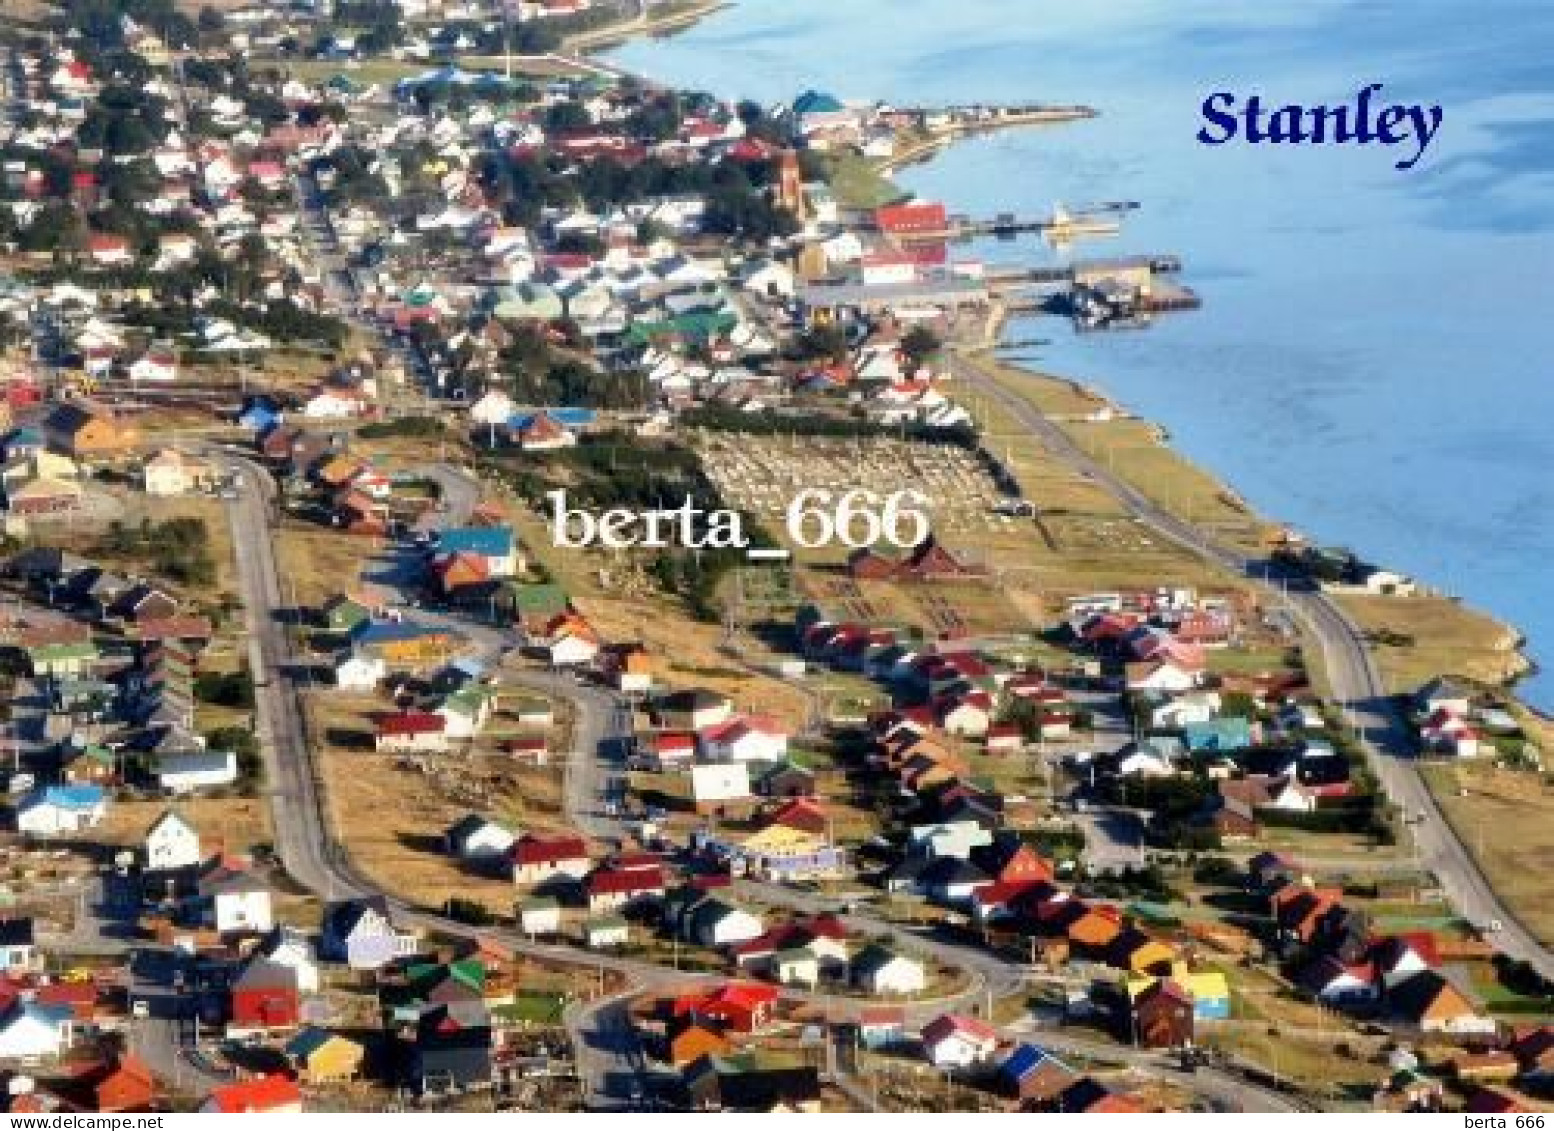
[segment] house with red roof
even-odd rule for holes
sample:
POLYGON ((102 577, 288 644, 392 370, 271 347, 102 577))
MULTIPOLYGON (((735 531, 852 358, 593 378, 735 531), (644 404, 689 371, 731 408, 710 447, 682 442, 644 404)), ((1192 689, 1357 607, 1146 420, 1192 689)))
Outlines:
POLYGON ((252 959, 234 981, 231 988, 229 1033, 263 1031, 295 1028, 300 1022, 301 1005, 298 970, 294 967, 260 956, 252 959))
POLYGON ((653 856, 619 857, 595 870, 583 882, 590 912, 597 913, 619 909, 647 900, 662 899, 667 886, 665 870, 660 859, 653 856))
POLYGON ((982 1020, 958 1015, 946 1014, 937 1018, 924 1027, 921 1033, 921 1040, 924 1052, 929 1062, 938 1068, 966 1069, 990 1061, 999 1044, 998 1032, 982 1020))
POLYGON ((105 1059, 79 1068, 66 1080, 59 1084, 57 1090, 84 1109, 104 1113, 149 1111, 157 1098, 156 1080, 148 1066, 132 1053, 120 1053, 105 1059))
POLYGON ((845 971, 850 955, 849 931, 835 916, 821 915, 805 920, 795 920, 774 926, 758 937, 733 947, 731 952, 737 966, 758 971, 768 969, 777 955, 783 952, 806 951, 813 956, 819 968, 837 975, 845 971))
POLYGON ((132 262, 133 256, 129 241, 126 237, 111 233, 93 233, 88 240, 88 251, 93 262, 105 266, 122 266, 132 262))
POLYGON ((741 715, 701 730, 697 737, 703 755, 708 761, 727 762, 777 762, 787 757, 788 735, 786 729, 772 717, 761 715, 741 715))
POLYGON ((512 868, 513 882, 518 885, 536 885, 559 878, 581 880, 588 875, 592 867, 585 840, 578 836, 541 837, 530 834, 520 838, 507 850, 507 858, 512 868))
POLYGON ((405 711, 381 716, 375 722, 374 743, 378 753, 406 753, 444 751, 448 746, 446 727, 447 721, 442 715, 430 712, 405 711))
POLYGON ((686 732, 659 732, 644 742, 644 753, 649 766, 656 772, 671 772, 688 768, 695 761, 696 735, 686 732))
POLYGON ((203 1113, 240 1114, 269 1113, 280 1114, 299 1113, 303 1111, 303 1098, 297 1083, 288 1077, 280 1074, 273 1074, 252 1080, 221 1086, 213 1089, 199 1110, 203 1113))
POLYGON ((781 993, 776 987, 750 982, 728 982, 705 994, 692 994, 675 999, 670 1006, 670 1017, 693 1016, 717 1023, 728 1031, 749 1035, 764 1029, 771 1021, 781 993))
POLYGON ((876 209, 874 216, 876 226, 882 234, 899 237, 943 235, 949 228, 947 208, 941 203, 914 201, 901 204, 883 206, 876 209))
POLYGON ((799 797, 786 802, 762 819, 762 829, 778 826, 816 835, 825 835, 830 827, 830 821, 821 801, 811 797, 799 797))

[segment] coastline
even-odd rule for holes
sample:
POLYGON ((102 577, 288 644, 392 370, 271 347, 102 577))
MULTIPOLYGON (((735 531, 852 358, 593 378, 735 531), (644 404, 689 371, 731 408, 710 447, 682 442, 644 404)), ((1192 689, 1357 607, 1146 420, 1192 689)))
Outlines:
POLYGON ((687 28, 722 9, 731 5, 732 0, 686 0, 672 9, 653 16, 639 17, 571 36, 564 40, 560 49, 564 53, 586 54, 610 48, 638 36, 652 36, 670 34, 687 28))
MULTIPOLYGON (((1554 720, 1517 694, 1516 684, 1537 669, 1523 650, 1525 635, 1517 626, 1459 598, 1430 591, 1420 582, 1423 597, 1338 597, 1334 602, 1359 632, 1385 692, 1402 699, 1436 676, 1460 676, 1475 684, 1514 715, 1527 742, 1538 749, 1554 749, 1554 720), (1419 627, 1420 638, 1398 628, 1419 627)), ((1036 390, 1065 390, 1070 402, 1077 393, 1095 407, 1110 408, 1109 419, 1131 421, 1150 432, 1157 460, 1144 459, 1132 477, 1122 470, 1118 477, 1184 521, 1204 523, 1205 512, 1173 507, 1180 499, 1160 498, 1159 464, 1163 462, 1188 479, 1217 514, 1233 511, 1236 526, 1265 524, 1278 530, 1220 475, 1173 448, 1168 428, 1135 416, 1098 383, 1044 372, 998 356, 1006 319, 995 304, 982 328, 982 339, 962 348, 977 350, 1009 378, 1002 384, 1082 445, 1086 422, 1042 408, 1036 390)), ((1531 934, 1545 943, 1554 940, 1554 923, 1545 915, 1542 894, 1519 883, 1521 867, 1480 836, 1466 837, 1463 831, 1513 816, 1498 808, 1497 779, 1507 774, 1526 782, 1526 775, 1497 768, 1501 758, 1491 755, 1448 762, 1407 758, 1408 769, 1447 824, 1488 889, 1510 898, 1506 913, 1521 923, 1537 923, 1531 934)), ((934 138, 884 163, 868 163, 877 183, 892 185, 891 174, 908 164, 932 160, 948 150, 957 138, 934 138)), ((1525 801, 1518 801, 1518 852, 1554 852, 1554 831, 1542 815, 1526 821, 1525 801)), ((1326 680, 1326 652, 1303 638, 1308 664, 1326 680)), ((1265 541, 1248 551, 1267 553, 1265 541)), ((1543 814, 1542 804, 1534 804, 1531 813, 1543 814)), ((1542 774, 1531 779, 1541 790, 1542 774)))
MULTIPOLYGON (((1337 594, 1340 603, 1371 633, 1402 632, 1411 625, 1393 626, 1387 616, 1368 616, 1365 601, 1409 612, 1428 603, 1444 615, 1478 621, 1489 646, 1475 646, 1483 655, 1479 669, 1465 663, 1454 669, 1448 665, 1433 674, 1454 675, 1504 695, 1528 724, 1529 736, 1543 744, 1554 738, 1554 719, 1516 694, 1516 685, 1537 671, 1536 663, 1525 653, 1526 635, 1520 628, 1492 612, 1430 587, 1426 579, 1419 579, 1419 596, 1402 597, 1337 594), (1504 666, 1488 663, 1490 655, 1501 657, 1504 666)), ((1239 491, 1211 468, 1187 457, 1172 446, 1169 428, 1159 422, 1144 420, 1096 383, 1034 368, 1027 362, 998 357, 1007 324, 1003 310, 994 306, 976 352, 1000 368, 1036 385, 1043 383, 1081 395, 1095 407, 1120 420, 1138 420, 1151 429, 1159 446, 1175 460, 1212 479, 1227 500, 1235 500, 1252 520, 1271 529, 1283 528, 1278 520, 1253 508, 1239 491)), ((1078 439, 1083 433, 1071 422, 1051 417, 1078 439)), ((1415 689, 1389 678, 1393 692, 1401 695, 1415 689)), ((1384 662, 1388 648, 1373 643, 1372 650, 1384 662)), ((1149 483, 1135 480, 1135 486, 1149 493, 1149 483)), ((1383 675, 1395 666, 1382 663, 1383 675)), ((1105 427, 1087 423, 1086 428, 1105 427)))
MULTIPOLYGON (((1407 637, 1393 622, 1401 609, 1412 614, 1421 602, 1431 603, 1425 621, 1447 618, 1458 622, 1454 637, 1470 639, 1476 666, 1443 658, 1433 675, 1456 675, 1502 696, 1519 715, 1530 738, 1544 746, 1554 743, 1554 719, 1517 695, 1514 687, 1537 669, 1523 649, 1527 637, 1519 627, 1489 611, 1430 587, 1426 579, 1419 579, 1420 597, 1375 597, 1368 600, 1392 602, 1392 616, 1359 616, 1361 626, 1373 640, 1370 647, 1392 692, 1400 694, 1414 690, 1423 679, 1411 686, 1395 676, 1418 666, 1389 653, 1397 650, 1375 643, 1374 637, 1407 637)), ((1211 467, 1199 464, 1173 447, 1168 427, 1140 417, 1106 391, 1103 384, 1049 373, 997 355, 1008 317, 997 303, 989 310, 981 341, 971 345, 1007 372, 1020 374, 1023 382, 1044 383, 1083 394, 1096 408, 1106 408, 1116 419, 1136 421, 1151 430, 1162 454, 1214 484, 1214 493, 1251 521, 1278 530, 1283 525, 1248 504, 1242 494, 1211 467)), ((901 153, 882 160, 865 160, 870 171, 884 183, 905 167, 934 160, 965 138, 976 136, 978 132, 949 129, 920 139, 901 153)), ((733 0, 704 0, 666 16, 678 31, 735 4, 733 0)), ((645 27, 620 27, 618 38, 588 49, 582 55, 652 31, 645 27)), ((1036 127, 1052 121, 1039 117, 1028 122, 1010 121, 990 124, 991 129, 1036 127)), ((1353 601, 1340 597, 1351 616, 1374 611, 1355 608, 1353 601)), ((1143 478, 1131 482, 1148 493, 1152 484, 1143 478)), ((1071 432, 1075 423, 1053 419, 1071 432)), ((1405 629, 1411 617, 1402 617, 1405 629)))

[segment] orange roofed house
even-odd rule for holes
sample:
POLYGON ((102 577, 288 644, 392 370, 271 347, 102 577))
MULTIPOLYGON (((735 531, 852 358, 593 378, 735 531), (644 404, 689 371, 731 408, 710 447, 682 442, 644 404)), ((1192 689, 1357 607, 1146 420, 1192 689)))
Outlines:
POLYGON ((298 1085, 286 1076, 275 1074, 253 1080, 226 1085, 213 1089, 200 1109, 201 1113, 243 1114, 262 1113, 290 1114, 303 1112, 302 1096, 298 1085))
POLYGON ((57 404, 43 421, 43 431, 49 447, 57 452, 85 462, 100 462, 121 459, 133 452, 140 440, 138 430, 104 407, 84 400, 57 404))

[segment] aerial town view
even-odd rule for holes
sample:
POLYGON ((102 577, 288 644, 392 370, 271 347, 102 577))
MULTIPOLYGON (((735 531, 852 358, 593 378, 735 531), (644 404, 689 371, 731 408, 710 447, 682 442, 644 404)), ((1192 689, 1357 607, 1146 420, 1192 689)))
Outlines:
POLYGON ((1243 3, 845 0, 5 0, 0 42, 0 1112, 15 1118, 104 1113, 1444 1113, 1462 1127, 1539 1127, 1554 1103, 1554 825, 1554 616, 1544 598, 1554 545, 1549 316, 1553 12, 1522 3, 1395 0, 1243 3))

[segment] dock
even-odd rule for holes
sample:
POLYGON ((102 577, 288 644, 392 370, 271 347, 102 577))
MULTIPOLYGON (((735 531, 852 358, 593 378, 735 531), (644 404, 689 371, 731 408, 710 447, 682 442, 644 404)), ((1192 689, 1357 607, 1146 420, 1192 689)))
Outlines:
POLYGON ((1198 309, 1202 300, 1193 290, 1171 279, 1182 271, 1180 257, 1165 254, 1076 261, 1069 265, 1034 268, 1008 268, 988 272, 986 282, 1009 313, 1053 313, 1072 317, 1077 328, 1086 330, 1145 325, 1157 314, 1198 309))
POLYGON ((895 238, 904 243, 962 242, 985 237, 1012 239, 1020 235, 1035 234, 1059 241, 1117 235, 1121 229, 1121 221, 1117 217, 1139 208, 1138 202, 1118 201, 1102 203, 1072 210, 1057 206, 1051 215, 1042 217, 1023 217, 1007 212, 988 218, 977 218, 961 215, 950 215, 942 227, 895 233, 895 238))

